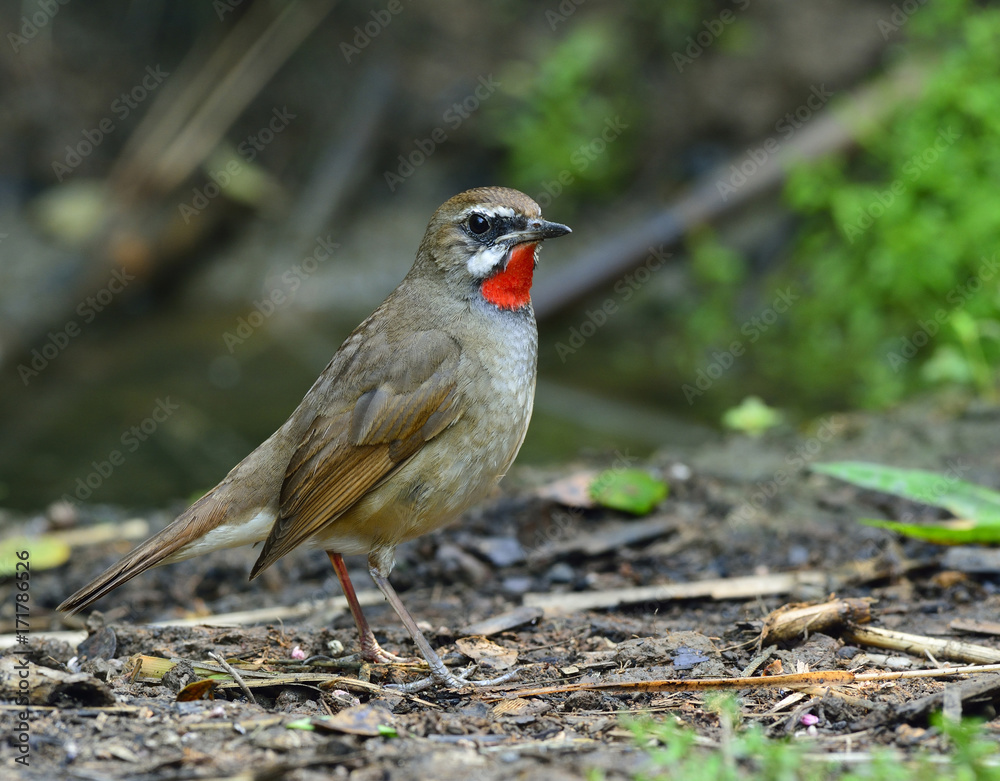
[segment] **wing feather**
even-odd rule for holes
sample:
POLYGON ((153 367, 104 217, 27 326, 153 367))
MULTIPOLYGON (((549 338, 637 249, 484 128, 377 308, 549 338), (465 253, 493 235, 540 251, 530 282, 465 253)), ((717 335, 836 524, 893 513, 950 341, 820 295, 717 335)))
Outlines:
MULTIPOLYGON (((439 331, 418 332, 391 350, 381 343, 388 338, 380 335, 376 344, 367 346, 366 353, 393 357, 379 365, 367 364, 354 387, 344 388, 343 393, 356 399, 352 405, 338 404, 337 395, 325 401, 323 412, 314 418, 289 462, 281 492, 279 515, 251 573, 252 578, 282 556, 328 526, 378 484, 389 477, 429 441, 457 420, 459 412, 456 372, 461 350, 451 337, 439 331), (399 366, 400 355, 417 356, 407 366, 399 366)), ((346 356, 358 369, 357 355, 346 356)), ((349 372, 338 372, 341 382, 349 372)))

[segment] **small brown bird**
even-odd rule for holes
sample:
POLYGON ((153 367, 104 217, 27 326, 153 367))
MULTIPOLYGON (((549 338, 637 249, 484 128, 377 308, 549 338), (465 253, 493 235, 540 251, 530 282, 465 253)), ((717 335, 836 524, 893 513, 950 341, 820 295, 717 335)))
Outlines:
POLYGON ((413 265, 399 286, 345 341, 287 421, 231 471, 225 479, 165 528, 62 603, 58 609, 76 612, 147 569, 228 547, 264 542, 250 579, 303 543, 326 550, 343 589, 359 632, 361 656, 368 661, 402 661, 379 646, 362 612, 342 556, 366 553, 372 578, 397 613, 429 665, 434 681, 453 687, 491 681, 469 681, 449 673, 388 581, 396 545, 442 527, 484 496, 506 472, 522 444, 533 406, 538 336, 529 294, 540 241, 570 233, 569 227, 541 219, 539 205, 514 189, 491 187, 470 190, 448 200, 432 216, 413 265))

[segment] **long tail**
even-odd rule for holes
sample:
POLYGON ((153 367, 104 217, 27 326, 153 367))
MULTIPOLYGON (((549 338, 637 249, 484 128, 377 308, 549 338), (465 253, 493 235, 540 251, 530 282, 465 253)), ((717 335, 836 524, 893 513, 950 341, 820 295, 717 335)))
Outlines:
MULTIPOLYGON (((78 612, 136 576, 158 565, 181 560, 208 550, 211 546, 198 544, 204 537, 223 523, 229 515, 229 505, 218 495, 225 482, 201 498, 164 529, 138 546, 99 576, 61 603, 57 609, 72 614, 78 612)), ((232 540, 229 544, 241 544, 240 540, 232 540)), ((229 547, 223 544, 213 547, 229 547)))
POLYGON ((302 433, 290 424, 298 420, 294 416, 228 473, 225 479, 197 501, 162 531, 144 542, 95 579, 68 598, 57 608, 61 611, 76 613, 144 571, 159 565, 182 560, 219 549, 257 543, 267 538, 275 519, 290 443, 297 442, 302 433))
POLYGON ((134 577, 145 571, 162 563, 184 545, 187 541, 180 539, 169 539, 176 523, 169 526, 137 547, 95 579, 69 597, 58 606, 58 610, 72 614, 80 611, 134 577))

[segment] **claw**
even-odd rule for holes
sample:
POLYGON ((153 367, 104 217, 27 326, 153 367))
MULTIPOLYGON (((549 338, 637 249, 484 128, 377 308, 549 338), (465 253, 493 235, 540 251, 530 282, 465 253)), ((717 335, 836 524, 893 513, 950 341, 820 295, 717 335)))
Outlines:
POLYGON ((443 675, 436 674, 405 684, 388 684, 386 688, 403 693, 413 693, 422 691, 436 684, 457 690, 470 686, 475 687, 486 687, 501 684, 513 679, 517 676, 519 670, 513 669, 500 676, 491 679, 471 680, 467 677, 475 672, 478 667, 474 667, 464 675, 457 675, 447 672, 443 675))
POLYGON ((426 663, 423 659, 412 657, 404 657, 385 650, 372 638, 372 644, 362 643, 362 648, 359 655, 364 661, 379 664, 408 665, 425 665, 426 663))

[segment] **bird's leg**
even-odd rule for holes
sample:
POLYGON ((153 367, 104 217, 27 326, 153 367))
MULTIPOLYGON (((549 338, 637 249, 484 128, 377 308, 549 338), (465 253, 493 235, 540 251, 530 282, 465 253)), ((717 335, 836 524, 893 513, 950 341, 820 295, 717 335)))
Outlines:
POLYGON ((466 686, 487 686, 504 682, 516 676, 516 669, 496 678, 473 681, 453 674, 448 670, 439 655, 434 651, 429 642, 417 626, 416 621, 405 607, 386 576, 376 565, 371 565, 369 571, 374 582, 382 592, 397 614, 430 667, 431 677, 408 684, 391 686, 399 690, 411 692, 423 690, 435 682, 456 689, 466 686))
POLYGON ((382 649, 375 637, 362 611, 342 555, 332 551, 326 551, 342 588, 358 630, 360 641, 360 657, 366 661, 376 663, 411 663, 417 660, 397 656, 382 649))

